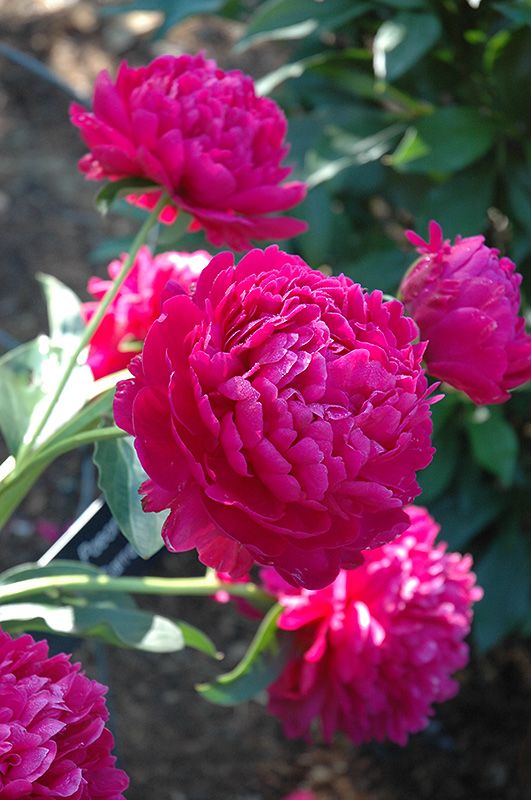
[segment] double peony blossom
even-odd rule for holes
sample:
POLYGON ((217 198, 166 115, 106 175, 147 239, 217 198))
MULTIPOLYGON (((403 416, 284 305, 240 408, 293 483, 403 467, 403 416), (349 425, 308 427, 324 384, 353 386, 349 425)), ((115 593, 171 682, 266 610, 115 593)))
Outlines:
POLYGON ((433 703, 443 702, 456 694, 459 685, 450 676, 468 662, 468 648, 463 640, 469 631, 472 617, 472 604, 482 597, 471 569, 471 557, 446 552, 446 544, 434 544, 439 528, 425 509, 412 506, 407 509, 411 523, 407 531, 391 543, 364 553, 364 563, 355 570, 341 572, 331 585, 318 591, 295 590, 284 582, 272 568, 261 569, 264 587, 277 596, 284 609, 279 619, 278 626, 295 637, 295 654, 278 679, 269 688, 269 710, 282 721, 286 735, 310 737, 312 724, 319 720, 325 741, 330 742, 336 730, 345 733, 356 744, 372 740, 390 740, 404 746, 409 735, 425 728, 433 711, 433 703))
POLYGON ((0 800, 17 800, 24 798, 63 798, 67 800, 123 800, 123 792, 128 786, 127 775, 115 767, 115 759, 111 754, 114 738, 105 726, 108 716, 104 699, 106 687, 86 677, 64 654, 48 657, 48 647, 45 641, 35 642, 28 634, 15 639, 0 630, 0 800))
POLYGON ((483 236, 457 238, 453 246, 444 238, 440 226, 432 221, 427 242, 411 231, 407 237, 418 249, 421 256, 406 275, 399 291, 408 312, 418 324, 422 338, 428 341, 425 358, 429 373, 466 393, 477 404, 503 403, 510 398, 509 390, 531 380, 531 336, 525 333, 525 320, 519 316, 521 275, 515 271, 515 264, 507 258, 499 258, 498 250, 485 246, 483 236))
MULTIPOLYGON (((140 249, 132 269, 91 340, 87 361, 96 379, 126 368, 134 354, 134 350, 139 351, 149 328, 160 313, 165 292, 180 290, 187 292, 191 291, 201 270, 210 260, 211 256, 203 250, 191 253, 179 252, 167 252, 153 256, 147 246, 140 249)), ((88 291, 96 300, 83 304, 82 310, 85 321, 89 322, 100 301, 112 285, 112 280, 120 273, 126 254, 120 259, 114 260, 108 265, 109 281, 94 277, 89 280, 88 291)))
POLYGON ((432 458, 430 400, 421 362, 424 346, 414 342, 418 331, 397 300, 383 301, 381 292, 368 293, 345 276, 327 277, 275 246, 249 252, 236 266, 230 252, 216 255, 200 275, 193 295, 178 294, 165 301, 162 314, 147 335, 142 355, 131 362, 132 379, 118 384, 114 408, 116 424, 135 437, 136 451, 150 479, 142 487, 145 511, 171 510, 163 529, 164 542, 172 552, 197 548, 202 563, 233 576, 243 575, 253 562, 273 566, 291 583, 317 589, 333 581, 341 567, 349 568, 361 562, 360 550, 392 540, 409 525, 403 507, 420 493, 415 471, 425 468, 432 458))
MULTIPOLYGON (((210 242, 242 250, 250 246, 250 240, 284 239, 305 231, 307 226, 300 220, 269 215, 296 206, 305 196, 304 183, 281 183, 292 171, 281 164, 289 149, 285 143, 287 124, 284 115, 272 100, 256 96, 252 79, 237 71, 225 72, 201 55, 161 56, 145 67, 135 69, 122 62, 115 84, 104 70, 96 80, 92 113, 74 103, 71 108, 71 117, 90 151, 80 162, 80 168, 89 179, 113 181, 129 177, 147 179, 167 193, 173 204, 163 211, 162 220, 170 222, 175 218, 175 206, 192 215, 195 227, 204 229, 210 242)), ((151 191, 131 198, 144 207, 153 208, 160 197, 160 191, 151 191)))

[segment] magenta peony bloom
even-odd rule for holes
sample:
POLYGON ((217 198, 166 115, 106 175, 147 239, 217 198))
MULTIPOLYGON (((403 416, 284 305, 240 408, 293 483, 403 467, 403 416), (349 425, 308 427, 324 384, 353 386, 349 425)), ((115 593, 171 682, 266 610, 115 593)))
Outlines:
POLYGON ((471 605, 482 597, 471 569, 472 557, 446 552, 446 544, 433 545, 439 528, 425 509, 411 506, 407 509, 411 522, 406 532, 389 544, 365 553, 363 566, 351 571, 341 571, 332 585, 315 592, 285 586, 272 568, 262 569, 262 577, 267 589, 277 594, 285 609, 278 622, 280 629, 294 632, 299 649, 276 682, 269 687, 269 710, 282 721, 286 735, 290 737, 309 736, 312 722, 319 719, 325 741, 330 742, 335 731, 343 731, 356 744, 367 741, 389 739, 404 746, 410 734, 425 728, 433 711, 432 703, 445 701, 456 694, 459 685, 449 676, 467 663, 468 649, 463 640, 469 631, 472 617, 471 605))
MULTIPOLYGON (((203 227, 209 240, 216 245, 226 244, 235 249, 245 249, 254 240, 289 238, 306 230, 306 223, 290 218, 267 215, 294 207, 305 197, 305 186, 301 183, 280 184, 293 170, 280 164, 290 149, 284 143, 287 127, 285 116, 271 99, 256 97, 252 79, 237 71, 225 72, 200 55, 161 56, 145 67, 134 69, 122 62, 115 84, 105 70, 97 77, 92 114, 77 104, 71 105, 71 118, 91 152, 80 160, 80 170, 93 180, 141 177, 152 181, 166 191, 175 205, 193 216, 196 228, 203 227)), ((161 193, 154 191, 136 197, 136 203, 153 209, 161 193)), ((167 206, 161 218, 170 223, 175 217, 175 207, 167 206)))
POLYGON ((424 345, 411 343, 418 333, 414 322, 404 317, 400 301, 383 302, 381 292, 368 293, 345 276, 326 277, 300 260, 273 247, 251 251, 235 266, 231 253, 219 253, 201 273, 193 297, 179 295, 165 301, 163 313, 148 332, 142 356, 130 364, 134 379, 118 384, 114 408, 116 423, 134 437, 139 458, 151 480, 142 486, 146 511, 172 509, 162 530, 165 543, 172 552, 197 548, 204 564, 237 577, 247 571, 253 561, 274 565, 289 581, 315 589, 332 582, 341 566, 350 567, 360 562, 360 550, 391 540, 408 526, 402 506, 420 493, 415 474, 432 460, 431 421, 426 379, 420 366, 424 345))
POLYGON ((411 230, 406 234, 421 255, 404 278, 400 290, 406 309, 418 324, 422 338, 429 340, 425 355, 428 373, 465 392, 476 404, 491 404, 504 402, 510 398, 509 390, 531 380, 531 336, 525 333, 525 320, 519 316, 521 275, 515 271, 515 264, 509 258, 499 258, 498 250, 485 246, 483 236, 457 237, 454 245, 443 239, 441 227, 432 220, 427 243, 411 230))
POLYGON ((68 800, 123 800, 123 792, 128 786, 127 775, 115 766, 115 759, 111 754, 114 739, 104 724, 108 718, 104 697, 107 688, 79 672, 79 665, 70 663, 69 656, 62 654, 48 658, 48 644, 44 641, 36 642, 28 634, 15 639, 0 630, 0 800, 18 800, 22 798, 64 798, 68 800))
MULTIPOLYGON (((162 302, 168 281, 172 281, 171 292, 177 286, 188 293, 194 285, 200 272, 212 257, 204 251, 197 251, 192 253, 168 252, 153 256, 147 246, 140 249, 132 269, 91 340, 87 361, 95 377, 99 378, 127 367, 134 354, 135 346, 138 352, 149 328, 161 311, 162 302)), ((103 297, 120 271, 127 254, 123 254, 121 258, 113 261, 108 265, 109 280, 92 277, 88 284, 88 292, 96 298, 96 302, 83 303, 82 310, 87 323, 91 318, 103 297)))

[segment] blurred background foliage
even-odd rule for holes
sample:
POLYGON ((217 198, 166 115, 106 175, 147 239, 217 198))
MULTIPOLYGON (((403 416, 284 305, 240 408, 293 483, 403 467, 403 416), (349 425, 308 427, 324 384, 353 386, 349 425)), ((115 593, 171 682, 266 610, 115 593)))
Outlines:
MULTIPOLYGON (((299 212, 310 224, 309 231, 285 248, 298 251, 312 266, 345 272, 367 287, 393 293, 414 255, 402 235, 406 227, 425 235, 430 218, 441 222, 446 237, 484 233, 488 243, 515 260, 524 277, 524 295, 531 290, 531 1, 490 2, 478 0, 389 0, 358 2, 351 0, 135 0, 131 3, 104 7, 104 15, 143 10, 162 12, 162 24, 154 34, 160 37, 191 15, 214 14, 244 22, 244 32, 235 49, 238 54, 259 43, 285 46, 285 63, 258 81, 258 91, 273 97, 287 113, 294 176, 308 182, 311 191, 299 212)), ((449 389, 445 400, 434 406, 436 458, 422 476, 423 494, 421 498, 440 523, 451 549, 472 550, 485 598, 476 611, 475 635, 478 646, 484 650, 511 632, 530 635, 531 423, 531 388, 523 388, 503 407, 476 407, 462 395, 449 389)), ((171 248, 171 229, 166 232, 164 247, 171 248)), ((198 248, 197 237, 191 237, 185 246, 198 248)))

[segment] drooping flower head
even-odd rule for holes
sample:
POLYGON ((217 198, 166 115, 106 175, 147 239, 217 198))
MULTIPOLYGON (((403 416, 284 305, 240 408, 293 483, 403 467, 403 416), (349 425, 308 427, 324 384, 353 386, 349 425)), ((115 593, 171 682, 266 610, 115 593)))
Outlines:
POLYGON ((341 566, 350 567, 360 562, 360 551, 396 537, 409 523, 402 507, 420 493, 415 474, 432 460, 431 421, 426 379, 420 365, 424 345, 412 343, 418 331, 397 300, 383 302, 381 291, 369 294, 345 276, 327 277, 273 246, 249 252, 236 266, 230 252, 217 255, 201 273, 193 296, 179 295, 165 301, 163 313, 148 332, 142 356, 130 364, 134 379, 118 384, 114 408, 116 423, 134 437, 139 459, 151 480, 143 485, 145 511, 172 509, 162 532, 166 545, 173 552, 196 548, 203 563, 235 577, 245 573, 253 561, 273 565, 291 582, 317 589, 333 580, 341 566))
MULTIPOLYGON (((91 339, 87 361, 96 379, 127 367, 136 350, 138 352, 150 326, 160 313, 167 284, 171 281, 170 291, 175 292, 177 287, 186 292, 192 291, 199 274, 212 257, 206 251, 184 252, 167 252, 153 256, 147 246, 140 249, 132 269, 106 313, 100 325, 91 339)), ((127 254, 123 254, 121 258, 113 261, 108 265, 109 281, 92 276, 88 283, 88 291, 95 298, 94 302, 83 303, 82 310, 85 320, 89 322, 103 297, 120 271, 127 254)))
POLYGON ((123 792, 128 786, 127 776, 115 766, 115 759, 111 754, 114 738, 105 726, 108 716, 104 698, 106 687, 86 677, 77 664, 72 664, 65 653, 49 658, 47 642, 36 642, 28 634, 15 639, 0 630, 0 800, 17 800, 21 798, 64 798, 68 800, 123 800, 123 792))
POLYGON ((425 355, 428 373, 465 392, 476 404, 502 403, 509 399, 509 390, 531 380, 531 336, 525 333, 525 320, 519 316, 521 276, 510 259, 499 257, 499 251, 485 245, 483 236, 457 237, 453 245, 443 238, 442 230, 436 222, 431 222, 427 243, 411 230, 406 235, 416 245, 421 256, 407 274, 401 285, 400 292, 407 311, 417 321, 422 337, 429 341, 425 355))
MULTIPOLYGON (((197 227, 203 228, 209 240, 216 245, 226 244, 235 249, 250 247, 250 240, 279 239, 290 237, 306 230, 305 223, 291 218, 268 215, 293 207, 303 199, 306 187, 301 183, 281 183, 292 171, 281 164, 288 151, 285 141, 287 125, 284 115, 273 101, 256 95, 252 79, 237 71, 225 72, 200 55, 160 56, 147 66, 135 69, 122 62, 115 83, 104 70, 96 80, 92 113, 73 103, 71 117, 91 151, 80 162, 80 170, 93 180, 141 177, 151 181, 169 194, 174 206, 167 206, 162 218, 171 222, 175 217, 175 206, 191 214, 197 227)), ((136 203, 153 209, 161 193, 154 191, 136 197, 136 203)))
POLYGON ((464 640, 470 628, 473 604, 483 596, 471 571, 471 557, 447 552, 445 543, 434 544, 439 527, 425 509, 411 506, 407 509, 411 522, 406 532, 389 544, 363 553, 364 563, 355 570, 341 572, 331 585, 318 591, 296 590, 284 583, 273 568, 261 569, 265 588, 277 595, 284 608, 278 622, 280 629, 293 632, 297 646, 296 654, 269 690, 269 710, 282 721, 285 733, 288 737, 310 736, 312 724, 319 720, 324 739, 329 743, 336 731, 344 732, 356 744, 372 740, 390 740, 404 746, 409 735, 424 728, 433 712, 433 704, 450 699, 458 690, 458 684, 451 676, 468 662, 468 648, 464 640))

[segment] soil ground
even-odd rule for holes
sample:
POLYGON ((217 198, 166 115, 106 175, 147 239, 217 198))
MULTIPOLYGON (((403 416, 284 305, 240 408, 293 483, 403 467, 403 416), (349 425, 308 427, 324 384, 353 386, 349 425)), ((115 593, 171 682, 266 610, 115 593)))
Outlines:
MULTIPOLYGON (((509 641, 484 657, 475 657, 461 677, 462 689, 457 698, 442 706, 428 731, 413 737, 408 747, 372 746, 357 749, 341 738, 331 747, 284 741, 277 724, 257 702, 233 709, 214 708, 196 696, 193 683, 213 675, 218 667, 192 651, 170 656, 153 656, 84 645, 76 653, 91 674, 110 684, 110 704, 121 764, 131 776, 130 800, 277 800, 298 787, 312 788, 320 800, 525 800, 531 796, 531 649, 528 642, 509 641)), ((0 223, 2 248, 0 310, 0 347, 4 349, 45 329, 45 316, 35 279, 36 272, 53 273, 84 297, 88 275, 104 272, 105 262, 94 263, 94 249, 131 232, 131 221, 113 217, 102 221, 93 208, 94 187, 84 182, 74 166, 83 149, 67 118, 68 95, 0 54, 0 223)), ((121 57, 140 64, 156 52, 204 49, 224 66, 239 66, 255 74, 269 71, 279 54, 272 51, 251 53, 244 62, 229 50, 238 30, 231 24, 222 26, 209 19, 184 24, 162 43, 149 41, 150 19, 143 14, 102 20, 96 16, 94 3, 71 0, 0 0, 0 42, 42 60, 80 95, 88 96, 95 76, 104 66, 113 70, 121 57)), ((39 519, 64 528, 96 491, 86 453, 61 460, 46 473, 3 535, 0 568, 38 557, 47 546, 37 532, 39 519)), ((211 634, 232 665, 241 656, 254 628, 236 612, 209 602, 165 598, 143 602, 155 610, 188 620, 211 634)), ((188 574, 198 567, 192 558, 164 555, 153 568, 160 574, 188 574)))

